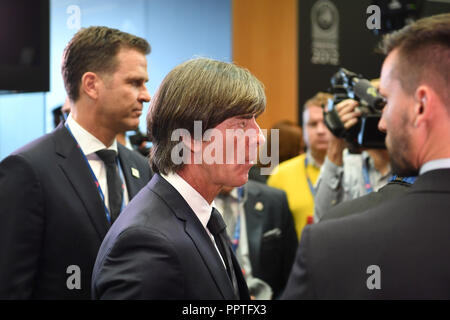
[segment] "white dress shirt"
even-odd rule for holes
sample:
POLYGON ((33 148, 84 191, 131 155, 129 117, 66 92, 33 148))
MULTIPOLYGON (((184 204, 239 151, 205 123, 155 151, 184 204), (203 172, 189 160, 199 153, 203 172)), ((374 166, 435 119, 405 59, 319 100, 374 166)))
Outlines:
POLYGON ((161 176, 177 190, 187 203, 196 215, 199 220, 214 244, 219 255, 222 259, 225 267, 224 259, 221 256, 216 244, 214 240, 214 236, 210 232, 207 227, 209 220, 211 215, 212 209, 215 205, 214 201, 210 204, 204 199, 202 195, 195 190, 192 186, 176 173, 170 173, 167 175, 161 174, 161 176))
POLYGON ((432 160, 422 165, 422 167, 420 169, 419 175, 421 175, 429 171, 440 169, 445 169, 450 168, 450 158, 441 158, 443 159, 438 159, 432 160))
MULTIPOLYGON (((104 163, 95 152, 104 149, 113 150, 118 153, 117 142, 115 139, 113 143, 108 149, 104 144, 75 121, 70 113, 65 123, 69 126, 71 132, 87 159, 89 164, 99 183, 103 194, 106 207, 109 209, 109 201, 106 168, 104 163)), ((124 205, 128 204, 129 200, 127 188, 125 186, 123 197, 124 205)), ((122 167, 119 166, 122 171, 121 177, 125 185, 122 167)))

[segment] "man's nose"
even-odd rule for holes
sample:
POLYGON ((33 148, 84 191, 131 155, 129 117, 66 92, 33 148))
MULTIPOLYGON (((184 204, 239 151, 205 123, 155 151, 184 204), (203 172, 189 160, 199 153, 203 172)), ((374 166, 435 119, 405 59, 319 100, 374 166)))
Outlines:
POLYGON ((327 128, 324 122, 325 121, 322 121, 318 122, 317 128, 317 132, 320 134, 322 134, 326 133, 327 128))
POLYGON ((383 109, 382 115, 379 121, 378 125, 378 129, 382 132, 386 133, 386 129, 385 114, 384 110, 386 109, 383 109))
POLYGON ((139 97, 139 101, 144 102, 149 102, 151 98, 150 94, 145 86, 145 84, 143 88, 140 92, 139 97))

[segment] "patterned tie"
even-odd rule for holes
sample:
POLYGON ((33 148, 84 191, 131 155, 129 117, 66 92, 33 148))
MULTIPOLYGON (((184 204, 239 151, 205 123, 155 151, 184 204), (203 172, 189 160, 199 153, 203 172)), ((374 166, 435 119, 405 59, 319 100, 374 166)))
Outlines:
POLYGON ((122 182, 120 177, 116 160, 117 156, 116 151, 112 150, 105 150, 96 151, 96 153, 103 161, 105 163, 107 176, 108 193, 109 203, 109 209, 111 216, 111 224, 115 221, 119 214, 121 209, 123 196, 122 182))
POLYGON ((229 243, 229 239, 225 231, 226 225, 221 215, 217 209, 213 208, 211 214, 211 216, 208 222, 207 227, 208 229, 214 237, 216 244, 223 259, 225 263, 228 275, 232 283, 232 284, 237 300, 240 296, 235 273, 231 256, 231 251, 229 243))

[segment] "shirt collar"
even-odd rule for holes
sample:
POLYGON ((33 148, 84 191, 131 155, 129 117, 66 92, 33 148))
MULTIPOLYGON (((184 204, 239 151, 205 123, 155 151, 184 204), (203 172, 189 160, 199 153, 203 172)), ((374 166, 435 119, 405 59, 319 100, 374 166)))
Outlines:
POLYGON ((204 227, 207 230, 207 224, 210 218, 212 209, 215 205, 214 201, 210 204, 187 182, 181 177, 176 173, 170 173, 167 175, 161 174, 161 176, 173 186, 180 194, 185 200, 194 212, 204 227))
POLYGON ((443 169, 450 168, 450 158, 444 158, 440 159, 437 159, 424 163, 420 169, 419 175, 421 175, 429 171, 440 169, 443 169))
POLYGON ((317 162, 314 158, 309 150, 306 153, 306 158, 308 165, 311 165, 317 168, 321 168, 320 167, 317 163, 317 162))
POLYGON ((76 140, 84 154, 87 156, 96 152, 103 149, 113 150, 118 152, 117 143, 116 138, 112 145, 108 148, 98 139, 93 135, 86 130, 78 123, 74 119, 70 113, 67 119, 66 123, 69 127, 72 134, 76 140))

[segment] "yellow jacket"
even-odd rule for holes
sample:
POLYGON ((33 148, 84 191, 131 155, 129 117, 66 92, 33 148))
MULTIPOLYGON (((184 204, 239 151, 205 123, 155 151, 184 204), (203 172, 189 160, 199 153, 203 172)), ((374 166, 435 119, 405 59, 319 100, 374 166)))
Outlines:
POLYGON ((313 221, 314 207, 314 198, 309 186, 307 178, 308 176, 313 186, 316 184, 320 172, 320 168, 312 164, 308 163, 305 171, 305 163, 306 153, 305 153, 283 162, 278 165, 274 170, 267 182, 268 185, 277 188, 284 190, 286 193, 290 209, 293 215, 298 238, 300 239, 302 230, 307 223, 313 221))

